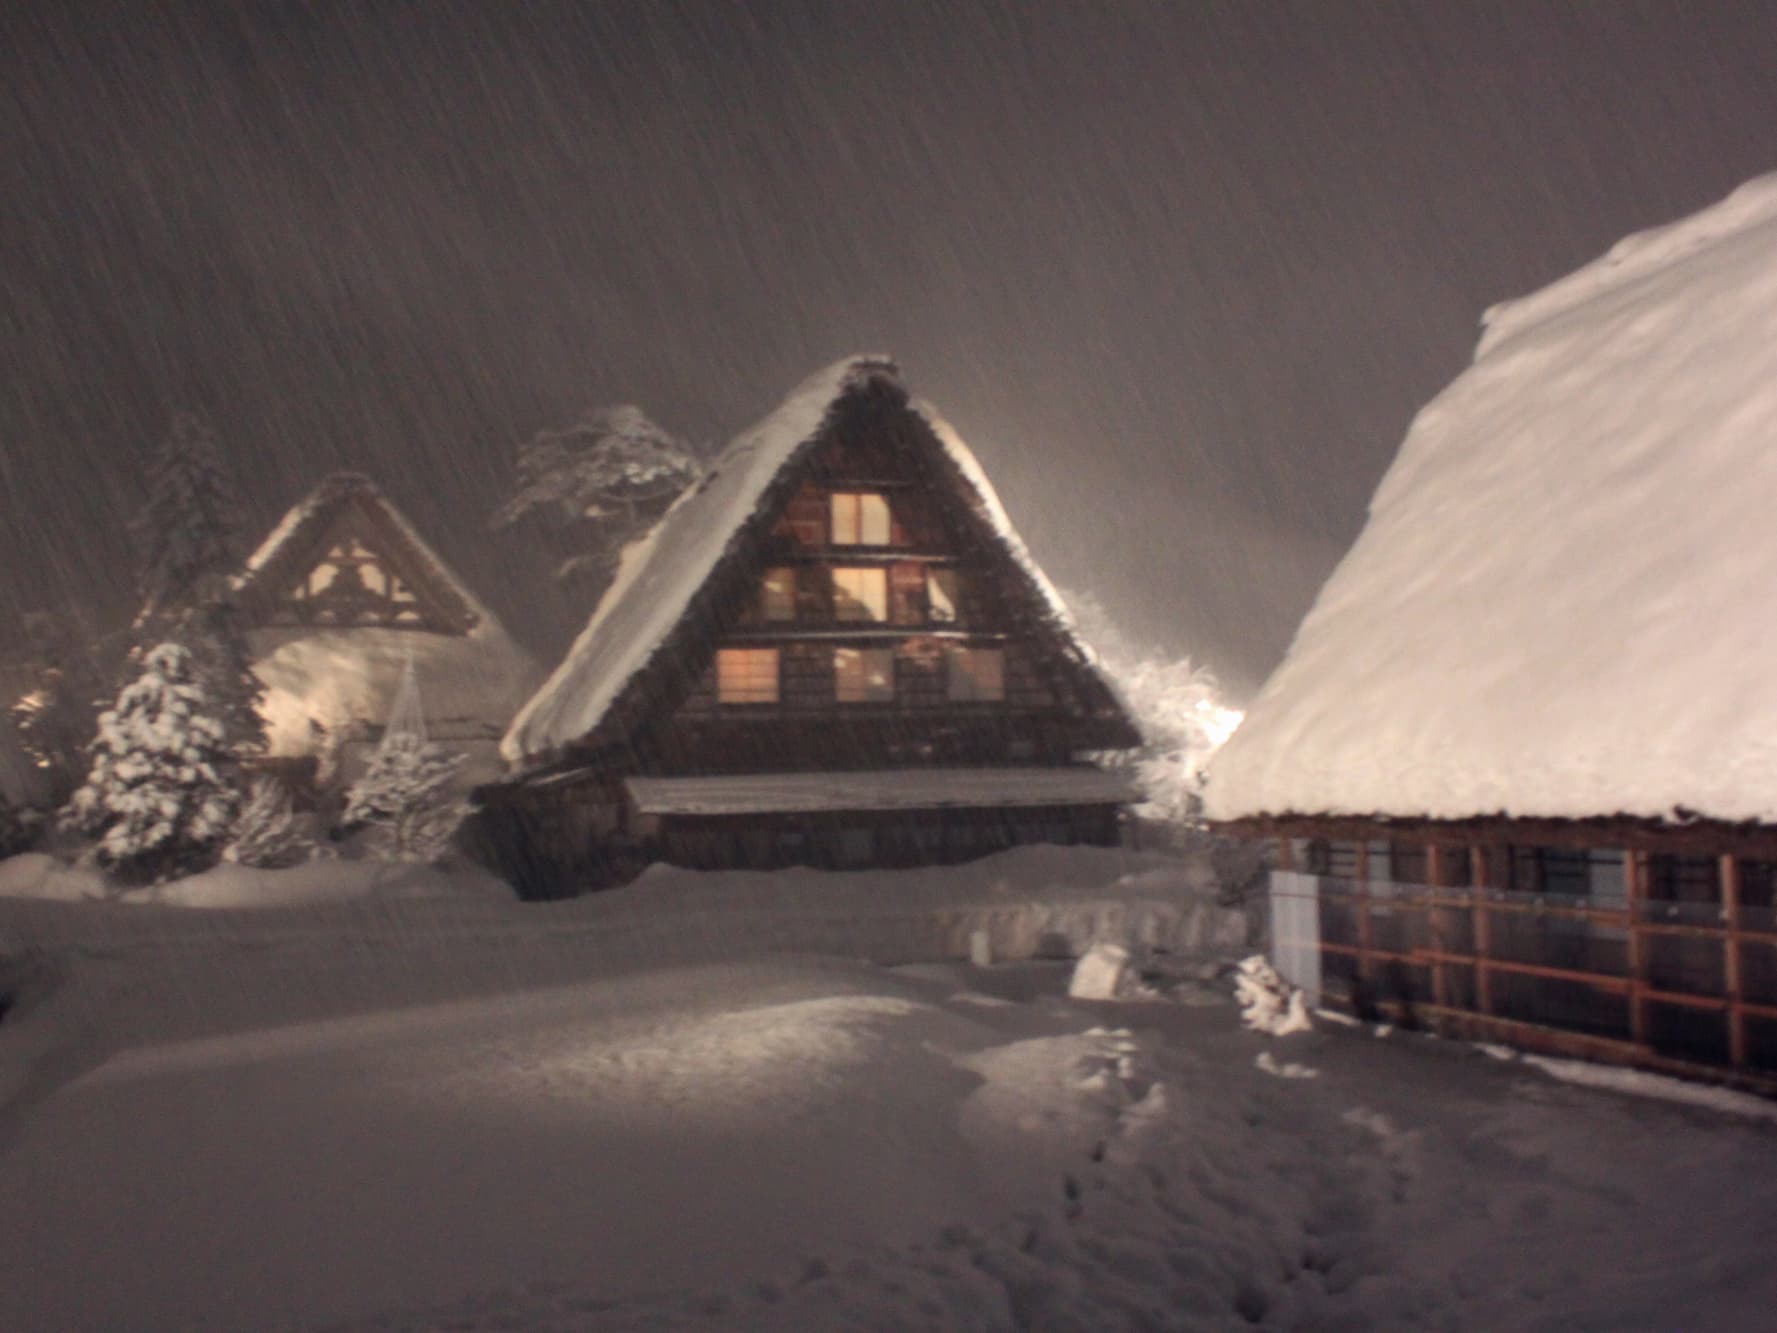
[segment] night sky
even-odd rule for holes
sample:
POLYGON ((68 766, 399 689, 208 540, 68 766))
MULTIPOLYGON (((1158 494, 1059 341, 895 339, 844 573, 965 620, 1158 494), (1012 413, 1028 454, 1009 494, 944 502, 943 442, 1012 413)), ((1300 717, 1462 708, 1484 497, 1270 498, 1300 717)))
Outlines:
POLYGON ((178 407, 206 411, 240 464, 256 524, 266 525, 329 469, 369 470, 519 632, 547 654, 586 616, 545 587, 539 556, 487 527, 517 441, 599 404, 633 400, 678 434, 719 442, 767 411, 804 375, 850 352, 888 351, 975 448, 1039 560, 1062 586, 1094 592, 1136 638, 1213 665, 1238 695, 1264 677, 1346 544, 1415 410, 1465 364, 1483 307, 1560 277, 1626 233, 1691 212, 1777 164, 1777 5, 932 2, 421 4, 7 4, 0 17, 0 625, 28 607, 80 602, 107 616, 126 610, 130 559, 123 521, 139 502, 141 464, 178 407))

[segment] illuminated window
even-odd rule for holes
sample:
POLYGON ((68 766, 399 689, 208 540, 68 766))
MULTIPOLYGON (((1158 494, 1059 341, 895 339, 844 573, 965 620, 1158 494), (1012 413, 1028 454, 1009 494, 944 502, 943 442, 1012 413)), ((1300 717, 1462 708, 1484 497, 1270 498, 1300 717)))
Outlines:
POLYGON ((953 646, 948 650, 948 699, 960 702, 1000 701, 1004 700, 1004 654, 1002 649, 953 646))
POLYGON ((879 568, 840 567, 832 570, 835 619, 842 621, 886 621, 888 614, 888 591, 886 570, 879 568))
POLYGON ((761 587, 761 608, 764 619, 771 621, 786 621, 796 619, 796 570, 791 567, 770 568, 765 572, 761 587))
POLYGON ((834 545, 887 546, 891 539, 890 511, 886 498, 880 494, 856 492, 834 492, 831 496, 831 540, 834 545))
POLYGON ((835 651, 834 664, 837 701, 841 703, 869 703, 892 702, 895 697, 894 656, 892 649, 858 649, 840 648, 835 651))
POLYGON ((928 568, 926 582, 928 621, 936 623, 955 623, 958 619, 958 576, 954 569, 928 568))
POLYGON ((725 648, 719 650, 717 656, 717 694, 719 702, 725 704, 765 704, 779 702, 779 654, 775 648, 725 648))

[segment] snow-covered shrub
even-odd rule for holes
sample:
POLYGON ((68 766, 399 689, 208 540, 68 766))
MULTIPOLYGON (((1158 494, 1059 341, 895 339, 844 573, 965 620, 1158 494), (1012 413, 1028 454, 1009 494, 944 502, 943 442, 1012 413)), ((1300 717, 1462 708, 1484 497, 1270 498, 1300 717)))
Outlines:
POLYGON ((391 732, 373 755, 365 772, 349 790, 341 823, 348 829, 367 825, 372 831, 370 846, 377 854, 404 861, 431 862, 440 860, 450 851, 454 835, 469 811, 469 804, 455 793, 455 781, 464 757, 425 740, 421 734, 391 732))
POLYGON ((260 868, 281 868, 309 860, 314 850, 314 840, 306 824, 294 814, 289 789, 274 777, 262 775, 255 778, 234 825, 231 838, 222 855, 225 861, 260 868))
POLYGON ((213 864, 234 822, 238 801, 236 765, 202 689, 194 679, 190 653, 175 643, 154 646, 143 658, 140 677, 121 691, 114 707, 99 716, 88 778, 66 806, 68 824, 78 832, 97 839, 95 854, 99 864, 125 878, 146 881, 166 879, 213 864))
POLYGON ((42 832, 42 817, 38 812, 15 804, 0 792, 0 859, 34 849, 42 832))
POLYGON ((1303 992, 1286 981, 1278 974, 1263 955, 1252 955, 1238 964, 1236 974, 1236 997, 1242 1011, 1242 1021, 1247 1027, 1276 1036, 1313 1029, 1303 992))
POLYGON ((1185 657, 1170 657, 1136 647, 1110 620, 1102 605, 1092 596, 1068 592, 1065 598, 1084 638, 1099 655, 1103 669, 1122 698, 1144 741, 1135 752, 1102 757, 1106 766, 1128 768, 1146 798, 1137 811, 1138 817, 1179 832, 1196 824, 1199 819, 1203 773, 1212 756, 1244 716, 1223 703, 1215 674, 1185 657))

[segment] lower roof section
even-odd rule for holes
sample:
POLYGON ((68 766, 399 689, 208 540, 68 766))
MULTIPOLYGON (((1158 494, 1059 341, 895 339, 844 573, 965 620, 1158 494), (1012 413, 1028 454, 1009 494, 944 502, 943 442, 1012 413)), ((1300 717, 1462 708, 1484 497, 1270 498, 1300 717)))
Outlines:
POLYGON ((799 772, 687 777, 630 777, 624 784, 637 810, 642 814, 715 816, 805 812, 1056 806, 1123 803, 1138 798, 1130 783, 1119 775, 1084 766, 984 768, 925 768, 842 772, 799 772))

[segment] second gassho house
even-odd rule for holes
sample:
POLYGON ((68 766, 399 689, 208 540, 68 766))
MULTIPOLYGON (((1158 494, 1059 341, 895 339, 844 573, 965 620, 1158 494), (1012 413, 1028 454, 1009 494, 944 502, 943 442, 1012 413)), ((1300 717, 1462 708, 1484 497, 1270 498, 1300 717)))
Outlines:
POLYGON ((1047 580, 1029 557, 972 454, 933 408, 911 399, 896 368, 883 357, 855 357, 819 372, 721 454, 707 477, 626 553, 616 579, 565 660, 514 720, 502 746, 515 775, 482 791, 484 835, 510 873, 534 893, 617 879, 654 857, 689 866, 896 865, 964 859, 1019 842, 1114 842, 1127 786, 1084 756, 1137 745, 1137 734, 1047 580))
POLYGON ((342 779, 351 780, 383 730, 407 665, 413 666, 430 736, 466 758, 464 783, 487 781, 502 772, 497 746, 505 726, 538 679, 537 667, 496 618, 369 478, 353 472, 327 476, 277 523, 248 560, 236 588, 256 674, 265 687, 263 703, 271 765, 302 789, 322 759, 340 765, 342 779))
POLYGON ((1367 526, 1322 591, 1286 656, 1209 772, 1208 811, 1223 827, 1275 839, 1274 920, 1279 967, 1328 1002, 1470 1035, 1777 1086, 1777 540, 1777 177, 1766 177, 1675 226, 1637 236, 1545 291, 1491 310, 1473 365, 1420 413, 1373 499, 1367 526))

